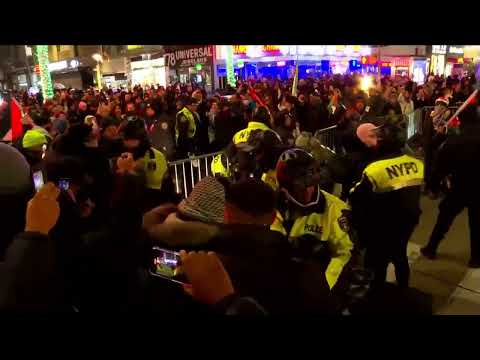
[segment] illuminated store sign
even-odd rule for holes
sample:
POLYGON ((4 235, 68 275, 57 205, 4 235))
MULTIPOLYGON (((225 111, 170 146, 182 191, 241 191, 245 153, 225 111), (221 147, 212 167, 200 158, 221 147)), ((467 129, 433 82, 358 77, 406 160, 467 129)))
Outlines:
POLYGON ((76 69, 80 64, 78 60, 77 59, 73 59, 68 61, 66 60, 61 61, 57 62, 53 62, 48 64, 48 69, 50 72, 54 71, 58 71, 68 69, 76 69))
POLYGON ((446 54, 447 50, 447 45, 432 45, 432 53, 435 54, 442 54, 440 55, 446 54))
POLYGON ((205 64, 211 62, 213 55, 213 48, 210 44, 206 46, 200 46, 192 48, 177 49, 166 52, 164 56, 166 65, 170 67, 194 67, 198 64, 205 64))
MULTIPOLYGON (((233 45, 233 53, 235 58, 256 58, 268 56, 322 56, 326 55, 335 56, 367 56, 371 54, 371 48, 367 46, 353 45, 271 45, 233 45)), ((218 59, 225 59, 225 53, 223 46, 219 46, 220 50, 217 54, 218 59)))
POLYGON ((463 55, 464 53, 464 49, 461 47, 454 46, 450 46, 448 52, 451 54, 456 54, 463 55))

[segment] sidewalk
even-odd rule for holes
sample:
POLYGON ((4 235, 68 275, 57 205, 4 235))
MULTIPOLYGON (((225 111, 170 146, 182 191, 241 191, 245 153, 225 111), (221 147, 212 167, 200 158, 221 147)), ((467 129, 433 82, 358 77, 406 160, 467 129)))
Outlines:
MULTIPOLYGON (((480 315, 480 269, 469 269, 467 265, 470 253, 469 233, 467 212, 463 211, 456 219, 446 237, 439 247, 437 260, 431 261, 421 256, 420 248, 425 245, 434 226, 437 217, 439 200, 433 201, 426 197, 422 197, 422 204, 423 215, 409 243, 408 252, 411 267, 411 286, 434 295, 434 313, 447 315, 480 315)), ((395 276, 391 265, 388 272, 388 281, 394 281, 395 276)))

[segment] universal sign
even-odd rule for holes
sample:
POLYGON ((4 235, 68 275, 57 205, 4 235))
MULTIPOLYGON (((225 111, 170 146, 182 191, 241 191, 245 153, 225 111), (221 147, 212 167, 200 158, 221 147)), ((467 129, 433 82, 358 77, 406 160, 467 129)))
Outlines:
POLYGON ((164 56, 166 65, 170 67, 193 67, 197 64, 206 64, 213 55, 213 51, 212 46, 205 46, 203 47, 199 47, 184 49, 175 50, 167 53, 166 52, 164 56))

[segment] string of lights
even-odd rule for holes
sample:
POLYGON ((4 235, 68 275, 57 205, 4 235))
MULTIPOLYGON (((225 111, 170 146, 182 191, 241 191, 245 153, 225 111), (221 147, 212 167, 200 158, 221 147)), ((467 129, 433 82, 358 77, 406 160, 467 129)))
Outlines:
POLYGON ((42 88, 42 92, 44 99, 53 98, 53 87, 50 72, 48 68, 49 61, 48 50, 48 45, 36 45, 36 52, 39 66, 40 70, 40 76, 42 88))

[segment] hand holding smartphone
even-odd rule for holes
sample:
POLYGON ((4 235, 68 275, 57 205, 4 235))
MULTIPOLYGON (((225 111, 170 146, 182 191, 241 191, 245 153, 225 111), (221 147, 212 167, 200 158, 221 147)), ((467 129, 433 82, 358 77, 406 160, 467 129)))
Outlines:
POLYGON ((40 192, 38 191, 43 187, 44 183, 43 174, 41 170, 34 172, 32 178, 33 176, 34 187, 36 192, 40 192))
POLYGON ((157 247, 152 247, 153 257, 150 266, 150 274, 154 276, 166 279, 184 285, 188 285, 188 281, 186 277, 183 273, 180 267, 181 261, 180 254, 177 252, 157 247))

